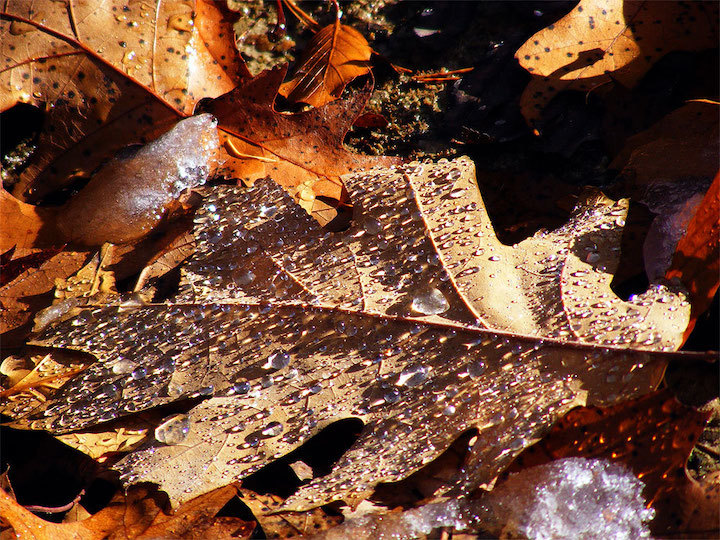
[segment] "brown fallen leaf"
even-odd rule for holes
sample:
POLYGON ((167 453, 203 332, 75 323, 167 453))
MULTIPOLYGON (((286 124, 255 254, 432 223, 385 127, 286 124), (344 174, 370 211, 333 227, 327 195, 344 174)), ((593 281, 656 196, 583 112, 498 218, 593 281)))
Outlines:
POLYGON ((266 495, 258 494, 246 489, 240 489, 238 495, 241 501, 248 506, 262 528, 266 538, 288 538, 313 535, 332 528, 341 522, 342 518, 329 515, 321 509, 317 508, 302 512, 296 512, 280 511, 283 502, 283 498, 270 494, 266 495))
POLYGON ((679 279, 689 291, 692 301, 692 310, 689 323, 685 333, 686 340, 694 327, 698 317, 708 309, 720 285, 720 173, 718 173, 691 220, 684 235, 678 243, 671 265, 666 274, 667 280, 679 279))
POLYGON ((306 103, 314 107, 319 107, 339 98, 346 85, 355 78, 370 73, 369 61, 372 54, 372 49, 362 34, 352 27, 341 24, 338 17, 335 22, 319 30, 307 45, 293 79, 280 85, 279 93, 291 101, 306 103))
MULTIPOLYGON (((4 226, 0 235, 0 251, 5 252, 13 248, 22 248, 39 245, 47 247, 62 243, 58 237, 57 231, 53 227, 56 220, 57 212, 54 208, 41 208, 23 202, 17 199, 0 186, 0 220, 4 226)), ((13 256, 17 257, 21 255, 19 253, 13 256)))
POLYGON ((213 190, 196 214, 196 253, 185 267, 180 292, 167 303, 92 303, 47 327, 33 343, 92 352, 100 361, 63 387, 53 399, 14 424, 59 434, 80 431, 96 424, 188 398, 205 398, 186 413, 169 417, 155 429, 155 439, 114 465, 127 485, 147 481, 159 484, 174 504, 246 476, 297 447, 331 422, 354 416, 366 423, 359 438, 328 475, 314 479, 285 501, 285 510, 303 510, 341 499, 353 505, 369 495, 376 484, 403 479, 446 450, 460 432, 479 430, 469 458, 479 466, 467 469, 441 490, 470 489, 491 481, 524 448, 542 436, 557 419, 578 404, 607 405, 649 392, 660 382, 666 363, 680 344, 690 308, 682 295, 658 284, 626 303, 609 290, 627 203, 591 196, 581 203, 567 224, 554 232, 542 232, 513 247, 498 243, 478 192, 472 161, 466 159, 377 170, 343 177, 355 205, 355 224, 341 234, 325 232, 273 182, 265 181, 243 191, 228 185, 213 190))
POLYGON ((532 36, 516 53, 516 59, 534 76, 521 97, 521 110, 527 121, 533 124, 539 120, 541 111, 558 92, 568 90, 592 91, 603 85, 616 81, 626 87, 633 87, 655 62, 671 51, 694 51, 717 47, 718 37, 718 6, 714 3, 692 2, 650 2, 637 0, 582 0, 568 15, 532 36))
POLYGON ((608 167, 620 171, 625 180, 624 190, 634 198, 642 199, 645 189, 655 184, 674 183, 682 184, 690 178, 713 178, 718 169, 717 148, 720 143, 720 134, 718 114, 719 105, 715 103, 692 101, 675 110, 645 130, 629 138, 622 150, 613 160, 608 167))
POLYGON ((55 286, 55 280, 69 277, 86 264, 89 254, 85 251, 61 251, 37 267, 29 268, 14 279, 0 288, 0 334, 2 335, 3 347, 9 347, 23 343, 30 329, 28 325, 37 311, 49 305, 52 300, 52 292, 55 286))
POLYGON ((356 170, 399 163, 399 158, 365 156, 349 152, 343 145, 344 136, 364 107, 369 95, 369 88, 343 102, 330 103, 312 110, 293 114, 280 113, 274 110, 273 103, 286 71, 285 66, 261 73, 253 79, 244 82, 235 89, 204 106, 203 110, 212 113, 219 120, 221 141, 230 155, 226 165, 228 176, 250 182, 269 176, 288 191, 310 213, 324 225, 335 217, 333 206, 321 201, 322 196, 337 201, 346 201, 340 176, 356 170))
POLYGON ((656 216, 646 236, 643 249, 645 270, 651 280, 666 274, 677 245, 704 194, 718 170, 717 148, 720 143, 720 136, 717 103, 694 101, 686 104, 666 116, 646 130, 629 138, 624 148, 612 162, 610 168, 619 170, 623 181, 620 188, 624 194, 646 205, 656 216))
POLYGON ((237 492, 237 487, 230 485, 192 500, 171 514, 164 510, 165 504, 163 496, 145 487, 135 487, 128 491, 127 495, 117 494, 108 506, 84 520, 70 523, 54 523, 39 518, 18 504, 4 491, 0 489, 0 517, 11 526, 17 538, 31 538, 35 540, 106 540, 165 538, 199 539, 206 538, 228 539, 233 538, 250 538, 255 525, 236 518, 219 518, 215 515, 237 492))
POLYGON ((38 149, 33 153, 14 190, 15 196, 34 201, 64 184, 69 178, 87 175, 124 145, 144 142, 156 137, 185 115, 190 114, 199 99, 219 95, 233 88, 238 79, 249 74, 234 47, 232 25, 225 7, 210 0, 125 3, 117 0, 101 7, 93 3, 70 4, 44 0, 30 4, 21 2, 7 5, 0 12, 0 31, 4 52, 0 66, 0 111, 20 102, 33 104, 46 110, 46 119, 38 140, 38 149))

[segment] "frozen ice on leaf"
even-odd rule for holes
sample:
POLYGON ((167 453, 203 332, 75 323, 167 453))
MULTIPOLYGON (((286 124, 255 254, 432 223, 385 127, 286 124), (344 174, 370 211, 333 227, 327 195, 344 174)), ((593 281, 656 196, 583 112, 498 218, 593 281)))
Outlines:
POLYGON ((642 493, 645 484, 622 465, 605 460, 578 458, 559 460, 527 469, 512 475, 508 479, 481 498, 482 504, 496 523, 496 527, 507 534, 534 539, 563 538, 603 538, 626 539, 647 538, 651 535, 647 524, 654 518, 655 510, 648 507, 642 493))
POLYGON ((128 150, 117 156, 95 174, 87 185, 64 206, 59 214, 57 224, 65 240, 86 245, 100 245, 106 242, 119 243, 131 241, 143 236, 159 223, 167 211, 169 205, 179 198, 182 192, 204 184, 209 176, 217 167, 217 121, 211 114, 202 114, 178 121, 170 131, 138 149, 128 150))
POLYGON ((347 521, 343 524, 314 536, 315 540, 392 538, 397 540, 412 539, 429 534, 436 528, 452 528, 454 532, 478 530, 489 531, 501 537, 540 540, 558 538, 609 538, 624 540, 650 537, 648 522, 654 518, 655 510, 646 507, 646 502, 642 495, 644 484, 622 465, 603 460, 568 458, 527 469, 511 476, 492 491, 484 494, 478 499, 450 499, 433 502, 406 511, 367 515, 347 521))
POLYGON ((340 499, 352 504, 367 497, 377 483, 400 481, 442 453, 460 433, 477 428, 477 439, 469 453, 469 466, 437 494, 471 490, 491 480, 525 448, 544 435, 554 421, 578 404, 607 405, 650 392, 660 381, 665 366, 677 344, 688 312, 681 295, 659 286, 632 302, 622 302, 609 289, 626 206, 594 195, 579 207, 567 226, 511 247, 498 243, 476 187, 472 161, 464 159, 371 170, 344 177, 355 208, 355 223, 344 233, 327 233, 271 181, 259 181, 249 190, 223 185, 209 192, 195 219, 196 252, 184 267, 179 293, 165 303, 131 306, 89 305, 81 310, 82 325, 73 324, 73 318, 54 321, 34 343, 90 351, 99 361, 63 387, 57 395, 17 423, 62 434, 187 398, 203 399, 186 413, 190 425, 180 445, 151 442, 127 455, 115 466, 127 484, 146 481, 159 484, 175 505, 252 473, 294 449, 334 421, 355 417, 365 423, 361 435, 328 475, 314 479, 285 501, 285 509, 302 510, 340 499), (111 370, 120 356, 143 364, 146 376, 138 378, 111 370), (415 298, 431 290, 433 309, 413 310, 415 298))

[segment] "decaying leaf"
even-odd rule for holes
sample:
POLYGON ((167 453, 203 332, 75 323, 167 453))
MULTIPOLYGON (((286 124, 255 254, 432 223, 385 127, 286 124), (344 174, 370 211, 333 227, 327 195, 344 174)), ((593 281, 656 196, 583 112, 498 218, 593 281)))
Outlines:
POLYGON ((513 247, 497 242, 476 186, 473 162, 464 159, 376 170, 343 177, 354 203, 354 226, 342 233, 326 233, 276 185, 265 180, 246 190, 225 186, 210 193, 196 217, 197 251, 188 263, 179 294, 166 304, 118 303, 88 306, 43 330, 34 343, 92 352, 100 361, 63 387, 56 397, 38 409, 19 412, 18 426, 68 433, 140 411, 192 397, 206 398, 184 414, 173 415, 155 429, 155 440, 117 463, 125 483, 157 482, 176 504, 245 476, 295 448, 333 421, 355 416, 366 424, 359 438, 328 475, 314 479, 285 501, 284 510, 302 510, 340 499, 352 504, 367 496, 377 483, 400 480, 441 454, 464 430, 479 430, 468 459, 479 465, 463 471, 439 492, 473 488, 491 481, 521 450, 543 435, 556 419, 578 404, 605 405, 647 393, 659 383, 666 363, 680 343, 690 309, 683 296, 659 285, 625 303, 609 290, 627 204, 592 195, 580 205, 567 225, 553 232, 542 232, 513 247))
POLYGON ((122 540, 140 538, 184 538, 191 539, 214 538, 249 538, 255 525, 235 518, 215 518, 216 513, 237 493, 237 487, 230 485, 197 498, 171 513, 165 512, 163 496, 145 487, 132 487, 127 494, 117 494, 106 508, 83 520, 67 523, 55 523, 41 519, 17 503, 4 491, 0 489, 0 516, 11 526, 17 538, 31 538, 35 540, 106 540, 122 540))
POLYGON ((0 73, 0 111, 21 102, 47 108, 47 116, 38 144, 14 191, 15 195, 33 200, 55 189, 70 177, 88 174, 123 145, 145 142, 166 130, 182 116, 190 114, 199 98, 217 96, 233 88, 240 77, 250 75, 234 47, 232 26, 219 3, 205 0, 189 3, 173 0, 162 2, 113 2, 101 6, 94 3, 68 3, 45 0, 31 3, 17 2, 5 5, 0 13, 0 32, 3 52, 0 73))
POLYGON ((315 107, 319 107, 339 98, 347 83, 355 78, 370 73, 369 61, 373 51, 361 33, 349 26, 341 24, 339 18, 333 23, 319 30, 308 44, 293 79, 280 86, 280 93, 291 101, 306 103, 315 107))
POLYGON ((273 495, 261 495, 246 489, 240 489, 238 496, 250 509, 262 528, 266 538, 287 538, 312 535, 331 528, 341 522, 343 518, 327 515, 322 509, 318 508, 302 513, 294 512, 278 512, 283 503, 283 498, 273 495))
POLYGON ((572 89, 588 92, 615 80, 626 87, 633 87, 655 62, 671 51, 694 51, 716 47, 718 38, 718 7, 715 3, 691 2, 650 2, 639 0, 582 0, 568 15, 532 36, 516 53, 516 57, 522 66, 534 76, 521 97, 521 112, 530 123, 538 120, 541 110, 559 91, 572 89))
POLYGON ((69 277, 80 269, 86 262, 88 258, 88 252, 63 251, 56 254, 36 267, 28 268, 14 279, 0 288, 0 332, 3 336, 3 346, 8 347, 15 343, 18 338, 23 341, 27 333, 21 331, 31 320, 37 310, 47 306, 50 301, 55 284, 55 280, 69 277))
POLYGON ((249 182, 269 176, 289 191, 304 208, 324 225, 336 216, 331 206, 317 198, 324 197, 335 201, 344 200, 341 176, 352 171, 379 165, 390 165, 400 162, 397 158, 367 156, 351 153, 342 145, 343 138, 364 107, 369 95, 369 89, 345 101, 333 103, 312 110, 294 114, 279 113, 273 109, 273 102, 287 70, 284 66, 263 73, 245 82, 232 91, 214 100, 202 109, 218 117, 221 130, 220 137, 229 155, 226 165, 230 176, 249 182))

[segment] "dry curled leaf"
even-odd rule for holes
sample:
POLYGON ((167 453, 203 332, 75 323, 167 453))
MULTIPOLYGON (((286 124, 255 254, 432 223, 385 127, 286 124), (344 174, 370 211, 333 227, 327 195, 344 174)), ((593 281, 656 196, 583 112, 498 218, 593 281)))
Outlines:
POLYGON ((219 489, 190 501, 172 513, 165 512, 164 496, 145 487, 133 487, 125 494, 117 494, 108 506, 84 520, 67 523, 55 523, 41 519, 15 502, 5 491, 0 490, 0 514, 5 522, 11 527, 18 538, 31 538, 35 540, 124 540, 146 538, 174 538, 191 539, 214 538, 222 539, 239 538, 250 538, 255 525, 236 518, 219 518, 215 516, 238 491, 233 485, 219 489))
POLYGON ((266 495, 258 494, 246 489, 240 489, 238 496, 250 509, 265 533, 266 538, 287 538, 312 535, 330 529, 340 523, 342 518, 328 515, 320 507, 304 512, 286 512, 279 511, 284 501, 281 497, 274 495, 266 495))
POLYGON ((225 186, 210 193, 196 217, 197 251, 187 265, 180 291, 169 303, 91 305, 45 329, 34 343, 90 351, 100 361, 68 384, 42 408, 18 412, 17 425, 66 434, 136 412, 192 397, 205 397, 185 414, 173 415, 155 429, 155 439, 116 464, 126 483, 157 482, 175 504, 246 476, 295 448, 333 421, 354 416, 366 423, 360 437, 328 476, 313 479, 285 502, 285 510, 303 510, 340 498, 352 504, 367 496, 378 482, 401 480, 443 452, 460 433, 473 428, 479 432, 469 456, 478 467, 465 470, 440 491, 474 487, 490 481, 526 446, 539 438, 557 418, 577 404, 606 404, 647 393, 659 383, 667 361, 680 342, 690 309, 681 295, 659 285, 626 303, 609 290, 627 204, 592 196, 579 207, 567 225, 510 247, 497 242, 477 189, 472 161, 464 160, 377 170, 343 177, 355 203, 355 224, 342 234, 326 233, 276 185, 265 180, 246 190, 225 186))
POLYGON ((666 274, 667 279, 679 279, 688 290, 692 299, 692 309, 690 321, 685 333, 686 339, 694 327, 698 316, 708 309, 720 285, 720 173, 718 173, 702 200, 689 224, 685 233, 678 243, 671 265, 666 274))
POLYGON ((4 110, 21 101, 46 108, 47 115, 37 146, 14 191, 15 196, 36 200, 76 175, 85 176, 125 144, 144 142, 167 130, 174 122, 191 112, 199 98, 217 96, 233 88, 240 77, 249 75, 234 46, 232 25, 220 3, 204 0, 188 3, 175 0, 164 2, 113 2, 101 6, 95 3, 39 1, 7 3, 0 12, 0 32, 3 52, 0 85, 3 89, 0 110, 4 110))
POLYGON ((308 44, 293 78, 281 86, 279 92, 291 101, 306 103, 314 107, 319 107, 339 98, 346 85, 355 78, 370 73, 369 61, 373 51, 361 33, 349 26, 343 25, 338 19, 333 23, 319 30, 308 44))
POLYGON ((651 2, 639 0, 582 0, 568 15, 532 36, 516 53, 516 59, 534 76, 521 97, 521 111, 529 122, 537 121, 544 106, 560 91, 573 89, 588 92, 615 80, 626 87, 633 87, 656 61, 668 53, 674 51, 694 51, 716 47, 718 38, 718 7, 716 3, 693 2, 651 2))

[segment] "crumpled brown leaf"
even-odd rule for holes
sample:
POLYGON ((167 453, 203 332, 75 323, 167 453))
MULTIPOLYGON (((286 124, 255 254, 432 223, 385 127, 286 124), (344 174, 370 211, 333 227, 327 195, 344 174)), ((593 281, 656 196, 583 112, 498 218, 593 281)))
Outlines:
POLYGON ((0 514, 3 520, 9 524, 18 538, 31 538, 35 540, 106 540, 168 538, 198 539, 207 538, 250 538, 255 525, 236 518, 217 518, 216 515, 229 500, 237 494, 237 487, 230 485, 192 500, 172 513, 165 512, 164 496, 144 487, 132 487, 127 494, 117 494, 108 506, 84 520, 67 523, 54 523, 39 518, 13 500, 4 490, 0 490, 0 514))
POLYGON ((208 397, 186 413, 169 418, 155 430, 156 439, 116 464, 126 483, 157 482, 176 504, 251 473, 299 445, 333 421, 355 416, 366 423, 360 437, 326 477, 313 479, 285 502, 285 509, 302 510, 340 499, 353 504, 369 494, 375 484, 404 478, 443 452, 459 434, 475 427, 479 433, 468 458, 479 466, 464 470, 439 492, 473 488, 490 481, 524 448, 543 435, 556 419, 579 403, 608 404, 648 392, 658 384, 667 361, 680 342, 690 309, 683 296, 659 285, 625 303, 608 289, 627 204, 592 195, 578 208, 568 224, 551 233, 543 232, 513 247, 497 243, 476 187, 472 161, 463 160, 376 170, 343 177, 355 203, 355 224, 341 235, 325 232, 275 184, 258 181, 252 189, 219 188, 210 194, 196 218, 197 251, 187 266, 180 293, 167 304, 114 303, 108 306, 90 304, 74 316, 50 325, 34 343, 91 351, 100 361, 62 389, 56 398, 17 422, 21 426, 67 433, 139 411, 191 397, 208 397))
POLYGON ((203 106, 204 111, 212 113, 219 120, 221 141, 228 152, 226 167, 229 176, 249 183, 268 176, 282 186, 309 212, 323 225, 335 218, 337 201, 347 202, 340 176, 356 170, 399 163, 397 158, 355 154, 345 148, 342 141, 356 118, 363 109, 370 93, 369 87, 349 99, 295 114, 277 112, 272 106, 286 71, 286 67, 280 67, 262 73, 256 77, 243 83, 233 90, 203 106))

